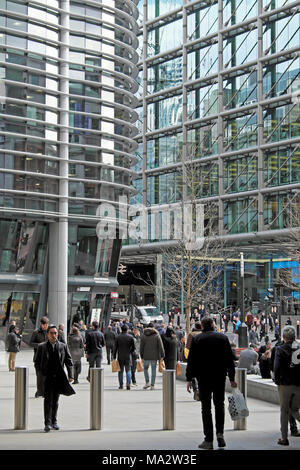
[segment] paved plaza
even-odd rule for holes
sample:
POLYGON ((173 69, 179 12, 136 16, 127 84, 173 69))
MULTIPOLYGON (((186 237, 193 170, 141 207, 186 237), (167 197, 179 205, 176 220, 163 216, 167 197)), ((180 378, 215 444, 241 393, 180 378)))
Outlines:
MULTIPOLYGON (((33 353, 31 349, 21 351, 17 356, 17 365, 29 365, 29 407, 28 430, 20 431, 14 430, 14 373, 7 371, 8 352, 0 351, 0 450, 81 450, 148 450, 189 451, 202 452, 196 448, 203 438, 199 402, 194 401, 191 394, 187 393, 184 381, 176 380, 176 431, 163 431, 162 396, 162 375, 157 373, 156 390, 143 390, 144 380, 143 373, 137 373, 138 387, 129 391, 118 389, 117 373, 111 373, 111 366, 107 365, 104 357, 104 410, 103 429, 98 431, 90 431, 90 386, 86 379, 88 369, 86 360, 82 359, 83 367, 79 384, 74 386, 77 394, 70 397, 61 396, 58 417, 60 430, 43 433, 43 398, 34 398, 36 387, 35 371, 32 362, 33 353)), ((247 398, 250 415, 247 419, 247 430, 234 430, 228 411, 226 411, 225 434, 227 445, 226 449, 243 451, 258 450, 277 451, 300 450, 300 438, 290 437, 290 447, 283 448, 277 445, 277 440, 280 436, 279 429, 279 406, 264 401, 247 398)))

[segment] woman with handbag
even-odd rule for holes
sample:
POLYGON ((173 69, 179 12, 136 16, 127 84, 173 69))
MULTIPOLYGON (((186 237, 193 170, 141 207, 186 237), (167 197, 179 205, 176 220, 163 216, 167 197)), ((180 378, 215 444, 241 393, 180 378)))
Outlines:
POLYGON ((73 326, 70 334, 67 341, 71 356, 73 361, 74 367, 74 380, 73 385, 79 383, 78 378, 81 372, 81 359, 84 355, 84 345, 82 337, 77 327, 73 326))
POLYGON ((162 337, 163 344, 165 352, 164 361, 166 370, 167 369, 176 370, 176 365, 179 360, 179 342, 174 331, 172 327, 167 327, 166 332, 162 337))

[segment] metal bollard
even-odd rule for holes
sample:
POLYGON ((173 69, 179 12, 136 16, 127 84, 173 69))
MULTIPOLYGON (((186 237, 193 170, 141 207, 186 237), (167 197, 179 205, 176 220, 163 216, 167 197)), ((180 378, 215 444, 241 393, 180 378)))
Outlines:
MULTIPOLYGON (((236 371, 236 380, 238 388, 242 393, 244 396, 246 403, 247 401, 247 369, 245 368, 237 368, 236 371)), ((234 430, 245 430, 247 429, 246 422, 246 418, 242 418, 242 419, 235 421, 234 422, 234 430)))
POLYGON ((26 430, 28 426, 28 398, 29 370, 28 366, 15 367, 15 408, 14 425, 14 429, 19 430, 26 430))
POLYGON ((175 430, 176 414, 176 370, 164 370, 163 373, 163 430, 175 430))
POLYGON ((104 385, 104 379, 103 381, 104 373, 104 368, 91 368, 90 371, 90 430, 101 430, 102 428, 103 407, 104 385))

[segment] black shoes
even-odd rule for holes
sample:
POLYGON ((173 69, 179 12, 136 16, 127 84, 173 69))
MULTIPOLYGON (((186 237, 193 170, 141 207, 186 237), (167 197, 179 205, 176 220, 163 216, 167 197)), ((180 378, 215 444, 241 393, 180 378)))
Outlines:
POLYGON ((47 433, 50 432, 51 429, 49 425, 45 425, 44 431, 47 433))
POLYGON ((51 429, 58 430, 59 430, 59 425, 58 427, 57 423, 54 423, 51 427, 53 428, 51 429))
POLYGON ((296 437, 300 437, 300 433, 297 429, 292 431, 291 432, 291 436, 296 437))
POLYGON ((130 390, 130 385, 126 385, 126 389, 129 390, 130 390))
POLYGON ((223 448, 226 447, 226 443, 223 436, 222 435, 218 435, 217 438, 218 446, 219 448, 223 448))
POLYGON ((280 445, 289 446, 289 442, 288 439, 279 439, 277 443, 280 445))

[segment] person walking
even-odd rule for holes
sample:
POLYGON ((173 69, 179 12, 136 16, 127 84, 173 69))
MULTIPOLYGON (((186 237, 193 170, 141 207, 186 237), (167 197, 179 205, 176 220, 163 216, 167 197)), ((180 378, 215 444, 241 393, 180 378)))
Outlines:
MULTIPOLYGON (((48 340, 47 334, 47 330, 49 325, 49 319, 45 316, 43 316, 40 321, 40 326, 39 328, 34 330, 32 334, 30 342, 30 346, 34 348, 34 352, 33 361, 35 364, 35 358, 38 346, 40 344, 48 340)), ((35 398, 37 398, 42 395, 42 380, 39 374, 36 369, 37 386, 37 390, 35 393, 35 398)))
POLYGON ((259 372, 259 367, 257 363, 259 358, 259 357, 258 353, 254 350, 254 346, 251 342, 251 344, 249 344, 248 348, 244 349, 241 351, 238 363, 238 368, 243 368, 247 369, 247 374, 258 374, 259 372))
POLYGON ((116 332, 112 330, 112 326, 110 325, 108 325, 107 330, 104 334, 105 341, 106 347, 107 364, 109 365, 111 361, 111 356, 112 358, 113 354, 115 343, 117 336, 116 332))
POLYGON ((7 343, 8 345, 7 350, 9 353, 8 363, 9 371, 15 371, 15 365, 17 353, 20 351, 21 337, 20 333, 19 335, 19 330, 16 326, 12 326, 10 332, 7 337, 7 343))
MULTIPOLYGON (((201 333, 201 321, 196 321, 193 329, 189 334, 187 338, 186 347, 189 351, 190 349, 193 337, 201 333)), ((192 378, 193 398, 196 401, 200 401, 199 394, 197 379, 195 377, 193 378, 192 378)))
POLYGON ((105 341, 103 333, 99 331, 99 324, 97 321, 93 321, 91 330, 86 334, 86 342, 85 346, 86 352, 86 356, 89 363, 89 369, 88 373, 87 380, 90 381, 90 369, 96 365, 97 369, 101 367, 102 355, 102 349, 105 345, 105 341))
POLYGON ((278 440, 278 444, 287 446, 289 445, 288 436, 288 428, 289 416, 292 415, 300 423, 300 415, 299 411, 300 405, 300 366, 299 361, 300 349, 300 345, 295 341, 296 337, 296 332, 294 326, 288 325, 284 327, 282 336, 283 338, 283 344, 276 345, 274 363, 274 381, 278 388, 280 407, 281 438, 278 440))
POLYGON ((165 355, 165 353, 161 337, 156 329, 154 328, 153 323, 149 323, 147 328, 144 329, 144 333, 141 339, 140 350, 140 354, 143 361, 144 369, 145 384, 143 388, 146 389, 151 388, 152 391, 155 387, 156 373, 157 361, 160 361, 165 355), (151 365, 151 385, 150 383, 149 372, 148 370, 151 365))
POLYGON ((164 349, 165 353, 164 358, 165 368, 167 369, 176 370, 176 365, 179 360, 179 343, 173 328, 167 326, 166 333, 161 336, 164 349))
POLYGON ((84 345, 82 337, 77 327, 73 326, 70 334, 67 339, 67 342, 72 359, 74 368, 74 380, 73 384, 77 384, 79 383, 78 379, 82 369, 81 359, 84 355, 84 345))
POLYGON ((44 398, 44 431, 47 433, 52 429, 58 430, 57 418, 57 414, 60 394, 69 396, 75 394, 73 387, 69 384, 73 381, 73 365, 72 358, 67 345, 58 340, 58 328, 54 325, 50 325, 47 330, 47 341, 38 345, 35 357, 35 367, 42 379, 41 384, 41 393, 44 398), (68 374, 68 379, 65 372, 64 366, 66 366, 68 374))
POLYGON ((137 385, 136 379, 137 361, 140 357, 140 348, 141 336, 139 328, 133 327, 131 333, 133 337, 135 346, 135 351, 131 354, 132 359, 131 374, 131 381, 132 385, 136 387, 137 385))
POLYGON ((218 447, 225 447, 224 432, 225 410, 224 404, 225 396, 225 387, 226 375, 228 374, 232 388, 236 388, 237 384, 234 379, 235 377, 235 365, 230 344, 227 336, 222 333, 215 332, 215 325, 213 319, 208 316, 204 316, 201 322, 202 333, 193 337, 191 345, 186 370, 187 390, 190 394, 192 386, 192 378, 196 377, 198 382, 200 399, 202 407, 202 416, 204 435, 204 441, 198 446, 200 449, 209 450, 213 449, 213 425, 211 407, 211 398, 213 397, 215 411, 216 431, 218 447))
POLYGON ((135 345, 134 340, 132 335, 128 334, 128 326, 124 323, 121 328, 122 331, 120 335, 118 335, 115 342, 114 351, 113 355, 114 359, 118 358, 118 361, 120 366, 120 370, 118 373, 119 385, 119 389, 123 389, 123 384, 124 368, 126 372, 126 389, 130 391, 131 377, 132 356, 135 352, 135 345))

